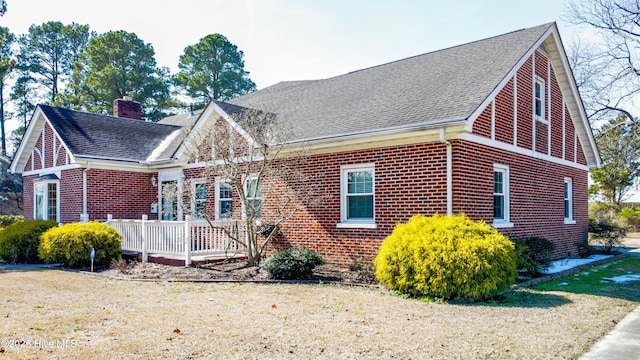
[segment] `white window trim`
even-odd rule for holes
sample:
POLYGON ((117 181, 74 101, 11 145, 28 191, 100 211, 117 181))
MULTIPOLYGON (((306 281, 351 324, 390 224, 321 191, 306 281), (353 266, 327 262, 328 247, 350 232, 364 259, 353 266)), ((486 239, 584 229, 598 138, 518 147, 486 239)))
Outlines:
POLYGON ((548 124, 548 119, 546 118, 547 94, 546 83, 543 79, 539 77, 535 77, 534 83, 533 94, 533 113, 536 120, 546 124, 548 124), (541 103, 541 116, 537 115, 535 109, 536 98, 535 93, 535 88, 536 84, 540 84, 541 88, 541 95, 540 99, 541 103))
POLYGON ((38 180, 34 181, 33 186, 33 219, 37 219, 36 216, 37 212, 36 203, 36 185, 44 185, 43 208, 43 216, 45 216, 44 220, 48 220, 49 216, 48 211, 49 206, 48 185, 52 183, 56 184, 56 210, 55 221, 59 223, 60 221, 60 180, 46 179, 48 180, 38 180))
MULTIPOLYGON (((493 224, 494 228, 510 228, 515 225, 510 221, 510 171, 509 166, 500 164, 494 164, 493 169, 493 173, 498 172, 502 172, 503 174, 504 209, 504 219, 493 219, 493 224)), ((494 185, 492 182, 492 189, 494 185)))
MULTIPOLYGON (((224 221, 230 221, 234 219, 232 218, 222 218, 221 216, 220 197, 220 186, 225 183, 232 184, 231 180, 227 178, 217 177, 215 180, 215 220, 224 221)), ((243 210, 243 217, 244 215, 245 214, 243 210)))
MULTIPOLYGON (((574 218, 573 209, 574 205, 573 200, 573 183, 572 178, 566 177, 565 176, 563 183, 563 205, 566 200, 568 199, 564 197, 564 185, 568 183, 568 191, 569 213, 569 217, 564 217, 564 224, 576 224, 576 222, 574 218)), ((564 206, 563 209, 564 211, 564 206)))
POLYGON ((377 228, 377 224, 375 221, 375 163, 366 163, 368 164, 346 165, 341 166, 340 171, 340 222, 336 224, 336 228, 366 228, 373 229, 377 228), (348 178, 347 173, 356 171, 372 171, 373 213, 373 218, 370 220, 363 219, 351 220, 347 219, 347 184, 348 178))
MULTIPOLYGON (((197 214, 196 213, 196 203, 197 197, 196 186, 200 184, 205 184, 205 189, 206 187, 206 179, 202 178, 198 178, 196 179, 192 179, 191 182, 191 197, 190 201, 191 207, 191 213, 193 217, 193 219, 204 219, 204 217, 197 214)), ((205 204, 205 215, 208 201, 208 191, 204 202, 205 204)))
POLYGON ((162 212, 164 208, 163 200, 162 187, 163 182, 176 181, 177 191, 177 208, 176 221, 183 221, 183 193, 184 175, 182 170, 169 169, 167 170, 163 170, 158 172, 158 184, 157 188, 158 200, 158 219, 161 220, 162 218, 162 212))
MULTIPOLYGON (((247 185, 249 181, 258 180, 258 175, 252 174, 251 175, 245 176, 243 179, 243 185, 245 193, 245 195, 247 203, 252 199, 257 199, 261 200, 261 208, 260 215, 262 215, 262 206, 264 203, 262 202, 264 199, 262 195, 259 197, 251 197, 251 199, 248 195, 248 189, 247 185)), ((246 217, 246 204, 242 203, 242 216, 244 220, 246 217)), ((260 219, 263 217, 261 216, 256 216, 256 219, 260 219)))

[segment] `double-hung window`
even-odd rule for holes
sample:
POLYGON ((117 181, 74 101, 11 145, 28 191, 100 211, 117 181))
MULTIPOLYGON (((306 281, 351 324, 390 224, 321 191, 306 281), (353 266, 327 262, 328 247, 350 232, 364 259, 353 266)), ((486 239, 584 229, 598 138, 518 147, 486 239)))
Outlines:
POLYGON ((34 184, 34 219, 39 220, 53 220, 58 222, 60 221, 59 214, 59 180, 54 176, 47 177, 43 180, 36 181, 34 184))
POLYGON ((233 200, 232 202, 233 188, 231 182, 226 179, 216 179, 216 220, 220 220, 231 219, 233 215, 233 200))
POLYGON ((495 228, 504 227, 512 227, 513 225, 510 221, 510 216, 509 209, 510 203, 509 194, 509 166, 501 165, 496 164, 494 167, 493 200, 494 205, 493 208, 493 224, 495 228))
POLYGON ((573 195, 572 178, 565 178, 564 181, 564 220, 565 224, 575 224, 573 217, 573 195))
POLYGON ((534 83, 534 112, 536 120, 539 120, 544 122, 546 121, 545 112, 545 82, 540 79, 536 79, 534 83))
POLYGON ((191 186, 191 208, 192 214, 194 218, 203 218, 206 216, 207 204, 207 190, 206 181, 203 179, 197 179, 192 181, 191 186))
POLYGON ((341 166, 341 221, 337 227, 363 227, 376 228, 375 219, 375 168, 373 164, 341 166))
POLYGON ((257 177, 250 176, 245 181, 245 188, 247 204, 247 209, 245 209, 246 214, 251 217, 256 218, 262 218, 262 193, 261 184, 257 177))

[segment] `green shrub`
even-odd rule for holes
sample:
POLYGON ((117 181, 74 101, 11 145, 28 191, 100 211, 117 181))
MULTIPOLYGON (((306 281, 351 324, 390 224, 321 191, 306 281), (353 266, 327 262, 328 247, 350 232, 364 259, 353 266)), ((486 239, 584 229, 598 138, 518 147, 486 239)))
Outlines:
POLYGON ((582 258, 585 258, 595 253, 597 253, 589 243, 587 238, 583 238, 583 239, 578 240, 575 244, 578 250, 578 256, 582 258))
POLYGON ((10 263, 37 262, 40 260, 38 256, 38 248, 40 243, 39 236, 43 233, 58 224, 54 221, 34 220, 36 221, 18 221, 13 223, 0 231, 0 257, 10 263))
POLYGON ((25 217, 18 215, 0 215, 0 229, 8 226, 19 221, 23 221, 25 217))
POLYGON ((97 222, 91 222, 89 223, 69 223, 57 228, 53 228, 42 234, 39 250, 40 257, 47 262, 59 262, 71 268, 87 267, 91 264, 90 253, 92 247, 95 251, 94 265, 109 265, 111 261, 120 257, 122 236, 113 228, 107 225, 97 222))
POLYGON ((517 261, 517 267, 518 271, 522 270, 529 276, 534 276, 547 269, 551 262, 551 256, 554 246, 552 242, 547 239, 539 237, 526 237, 524 238, 516 238, 512 239, 516 247, 517 261))
POLYGON ((618 213, 618 217, 624 221, 626 227, 634 231, 638 231, 640 228, 640 208, 636 207, 637 208, 624 208, 618 213))
POLYGON ((601 246, 604 253, 610 253, 614 246, 620 244, 626 235, 626 228, 620 226, 616 224, 605 221, 599 222, 595 219, 589 218, 588 225, 589 238, 595 243, 601 246))
POLYGON ((378 254, 374 261, 377 280, 393 289, 407 294, 432 296, 445 299, 466 298, 483 299, 508 289, 514 282, 516 275, 516 256, 513 243, 506 237, 484 222, 474 222, 463 214, 454 216, 441 216, 437 214, 432 217, 417 215, 413 217, 405 224, 398 224, 390 235, 383 241, 378 254))
POLYGON ((317 266, 325 264, 324 259, 316 251, 300 247, 293 248, 281 251, 275 253, 269 258, 265 262, 262 266, 272 279, 300 279, 309 277, 312 273, 313 269, 317 266))

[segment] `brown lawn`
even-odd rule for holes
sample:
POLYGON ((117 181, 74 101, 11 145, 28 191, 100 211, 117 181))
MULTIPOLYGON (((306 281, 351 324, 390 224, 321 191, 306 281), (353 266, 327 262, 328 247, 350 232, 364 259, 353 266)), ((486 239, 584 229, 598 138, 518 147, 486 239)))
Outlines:
POLYGON ((0 358, 45 358, 56 359, 83 358, 146 359, 159 358, 182 359, 226 358, 233 359, 291 359, 310 358, 333 359, 566 359, 578 357, 638 304, 628 300, 558 292, 518 291, 502 303, 456 305, 424 302, 392 295, 379 288, 344 287, 331 285, 277 285, 222 283, 178 283, 111 280, 103 277, 57 270, 0 272, 0 339, 2 343, 0 358))

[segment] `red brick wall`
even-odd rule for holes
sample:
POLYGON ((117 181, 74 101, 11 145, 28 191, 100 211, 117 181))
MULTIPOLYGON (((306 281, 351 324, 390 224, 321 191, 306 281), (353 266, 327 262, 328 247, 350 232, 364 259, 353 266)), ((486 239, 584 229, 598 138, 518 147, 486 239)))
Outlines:
POLYGON ((496 97, 495 102, 495 140, 513 144, 514 138, 514 80, 510 79, 496 97))
MULTIPOLYGON (((150 204, 157 201, 157 188, 151 186, 150 180, 151 174, 145 173, 108 170, 90 169, 87 176, 88 202, 88 211, 90 220, 106 220, 108 213, 119 219, 139 219, 143 214, 147 214, 150 219, 157 219, 157 214, 150 214, 150 204)), ((83 168, 61 170, 59 187, 60 197, 60 221, 64 223, 79 221, 83 210, 83 168)), ((24 214, 26 219, 33 219, 33 182, 37 179, 38 175, 23 176, 24 188, 24 214)))
POLYGON ((482 136, 489 138, 491 137, 492 112, 492 104, 489 104, 478 117, 475 121, 473 127, 473 133, 482 136))
POLYGON ((532 150, 532 133, 533 115, 532 70, 532 58, 528 58, 516 74, 517 90, 517 146, 532 150))
POLYGON ((571 117, 568 110, 565 107, 565 136, 566 140, 565 145, 565 159, 569 161, 575 161, 574 157, 574 153, 575 145, 574 147, 575 137, 575 131, 571 117))
MULTIPOLYGON (((539 121, 535 121, 535 151, 558 158, 562 158, 563 139, 565 148, 565 159, 574 162, 574 152, 575 132, 571 117, 565 107, 564 138, 563 137, 563 97, 552 67, 549 69, 547 57, 538 51, 535 54, 535 75, 539 77, 545 81, 546 90, 550 92, 551 100, 545 95, 545 114, 549 124, 539 121), (549 135, 551 140, 549 145, 549 135), (551 130, 549 134, 549 126, 551 130)), ((496 96, 495 101, 495 117, 494 122, 495 134, 495 140, 519 146, 528 149, 532 149, 533 130, 532 103, 533 96, 532 75, 533 57, 529 57, 517 72, 516 77, 517 87, 516 91, 517 101, 517 144, 514 144, 514 79, 509 80, 496 96)), ((472 130, 473 134, 489 138, 491 137, 491 110, 492 104, 489 104, 474 122, 472 130)), ((581 148, 579 146, 577 160, 581 164, 587 164, 581 148)))
MULTIPOLYGON (((83 209, 83 178, 82 174, 84 169, 79 168, 77 169, 73 169, 61 171, 60 178, 60 184, 59 188, 60 196, 60 222, 64 223, 80 221, 80 215, 83 209)), ((94 220, 91 216, 90 220, 94 220)))
POLYGON ((465 141, 455 141, 453 146, 454 168, 454 212, 464 212, 473 219, 482 219, 489 223, 493 223, 493 164, 508 165, 510 174, 510 219, 514 224, 513 228, 499 229, 504 233, 515 236, 539 236, 551 240, 556 246, 554 257, 577 255, 575 244, 578 240, 587 238, 587 171, 497 149, 465 141), (571 177, 573 183, 574 213, 575 225, 564 225, 564 177, 571 177))
POLYGON ((34 199, 33 197, 34 193, 34 189, 33 184, 34 180, 39 177, 36 175, 31 175, 27 176, 23 176, 23 202, 24 214, 25 220, 34 220, 34 209, 33 207, 34 203, 34 199))
MULTIPOLYGON (((91 220, 106 220, 108 214, 112 214, 115 219, 140 219, 143 214, 148 215, 149 219, 157 219, 157 214, 150 214, 150 204, 157 201, 157 187, 152 187, 150 179, 152 174, 139 172, 92 169, 88 171, 88 212, 91 220)), ((82 209, 80 204, 80 213, 82 209)))
MULTIPOLYGON (((563 100, 561 91, 554 73, 553 68, 551 68, 551 82, 550 86, 551 104, 551 114, 550 125, 552 130, 551 137, 551 150, 550 155, 557 158, 562 158, 562 143, 563 139, 562 130, 562 124, 563 100)), ((567 141, 571 139, 566 137, 567 141)))

